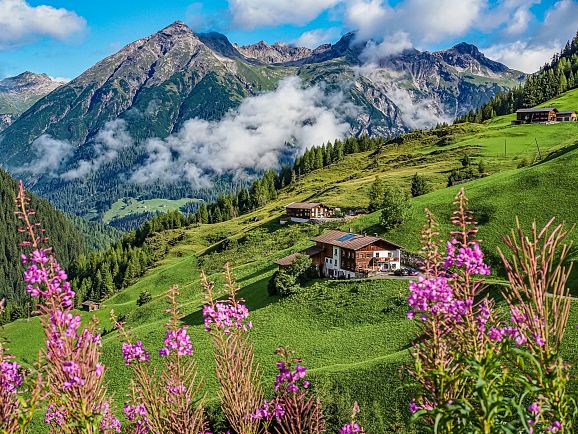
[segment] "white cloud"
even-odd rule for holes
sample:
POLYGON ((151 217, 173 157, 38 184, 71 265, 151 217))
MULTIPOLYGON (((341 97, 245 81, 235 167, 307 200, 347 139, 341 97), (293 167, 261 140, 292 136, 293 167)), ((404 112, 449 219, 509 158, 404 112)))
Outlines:
POLYGON ((370 60, 375 62, 379 56, 385 57, 402 51, 415 45, 420 46, 465 34, 473 27, 481 14, 486 0, 439 0, 435 1, 425 0, 406 0, 391 8, 386 0, 351 0, 346 3, 344 17, 347 26, 357 31, 356 37, 358 42, 364 42, 371 40, 367 45, 362 55, 362 60, 370 60))
POLYGON ((164 139, 150 139, 145 143, 149 159, 131 176, 134 182, 172 181, 187 180, 194 186, 207 186, 209 177, 213 174, 234 173, 241 176, 246 170, 261 170, 278 167, 281 158, 293 153, 302 152, 306 147, 321 144, 334 139, 343 137, 350 131, 350 125, 344 121, 345 112, 356 110, 344 101, 341 93, 326 93, 322 87, 318 86, 303 89, 297 76, 282 80, 275 91, 245 99, 237 109, 228 113, 219 121, 207 121, 193 118, 185 123, 180 131, 164 139))
POLYGON ((116 119, 107 123, 99 131, 95 137, 93 146, 94 156, 88 160, 80 160, 75 168, 68 170, 60 176, 64 179, 70 180, 83 178, 99 169, 104 165, 115 160, 117 158, 120 151, 133 145, 133 141, 128 132, 126 122, 122 119, 116 119))
POLYGON ((321 45, 327 43, 331 43, 335 41, 340 35, 340 29, 333 27, 322 29, 316 29, 304 32, 301 36, 295 40, 291 42, 291 45, 298 47, 316 48, 321 45))
POLYGON ((0 0, 0 49, 9 49, 32 41, 38 37, 48 37, 63 40, 74 34, 81 32, 86 29, 86 21, 74 12, 63 8, 55 8, 47 5, 31 6, 26 0, 0 0))
POLYGON ((518 34, 522 33, 526 31, 529 23, 534 16, 527 7, 520 7, 515 10, 509 23, 506 29, 506 33, 511 34, 518 34))
POLYGON ((338 4, 341 0, 229 0, 229 10, 232 16, 232 24, 236 27, 249 30, 262 26, 274 26, 284 24, 291 24, 302 25, 306 24, 314 19, 326 10, 338 4))
POLYGON ((540 27, 535 38, 537 40, 547 38, 551 40, 557 40, 564 43, 575 35, 578 28, 578 1, 574 0, 559 0, 546 12, 543 23, 540 27))
POLYGON ((433 127, 439 123, 452 123, 454 116, 447 113, 443 103, 437 102, 432 98, 425 97, 419 92, 414 93, 398 84, 399 73, 378 68, 375 64, 367 64, 355 68, 356 73, 368 79, 396 106, 399 111, 399 115, 404 125, 412 129, 420 129, 433 127))
POLYGON ((409 33, 404 32, 397 32, 379 43, 376 43, 372 40, 368 41, 364 49, 360 55, 360 60, 366 64, 379 64, 379 60, 399 53, 407 49, 413 48, 409 33))
POLYGON ((46 133, 35 139, 31 145, 36 157, 31 163, 19 169, 19 172, 26 173, 30 173, 34 175, 44 175, 55 176, 58 170, 65 161, 71 156, 74 151, 74 145, 68 141, 56 139, 46 133))
MULTIPOLYGON (((489 57, 504 63, 513 68, 529 73, 535 72, 547 62, 551 60, 553 55, 561 49, 567 41, 573 37, 577 29, 578 1, 572 0, 559 0, 546 12, 542 23, 537 23, 529 29, 520 30, 521 32, 528 31, 529 33, 524 39, 520 39, 501 42, 484 49, 485 54, 489 57)), ((511 31, 509 26, 505 33, 517 33, 511 31)), ((524 4, 523 8, 528 8, 528 4, 524 4)), ((531 5, 536 2, 527 2, 531 5)))
POLYGON ((559 44, 555 43, 547 45, 541 45, 535 46, 525 41, 517 41, 515 42, 495 45, 484 49, 485 56, 505 64, 511 68, 519 70, 523 72, 530 73, 536 72, 538 69, 551 59, 554 53, 560 49, 559 44))

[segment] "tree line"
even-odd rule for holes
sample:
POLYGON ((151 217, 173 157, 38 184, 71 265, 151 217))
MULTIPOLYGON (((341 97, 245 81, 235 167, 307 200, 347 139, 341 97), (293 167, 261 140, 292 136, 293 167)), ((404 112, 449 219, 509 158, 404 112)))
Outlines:
POLYGON ((510 114, 521 108, 532 107, 544 102, 578 86, 578 31, 576 36, 566 44, 559 54, 554 55, 553 59, 534 74, 530 75, 523 84, 514 88, 509 91, 500 93, 480 107, 457 119, 456 122, 471 122, 480 123, 496 116, 510 114))
POLYGON ((346 155, 375 150, 387 141, 381 137, 371 137, 365 135, 358 137, 351 137, 344 140, 335 140, 324 145, 308 148, 302 155, 297 157, 292 165, 283 165, 279 171, 268 170, 260 177, 247 186, 243 186, 230 193, 219 195, 216 201, 209 204, 205 203, 201 204, 191 218, 192 222, 205 224, 226 221, 252 211, 275 199, 281 189, 295 185, 305 175, 343 160, 346 155))
POLYGON ((184 232, 169 233, 168 230, 181 228, 190 224, 191 220, 177 210, 157 215, 137 229, 127 234, 121 239, 112 244, 104 250, 78 256, 69 268, 69 277, 76 294, 76 305, 88 300, 101 301, 133 283, 138 278, 152 265, 165 256, 169 248, 184 237, 184 232))

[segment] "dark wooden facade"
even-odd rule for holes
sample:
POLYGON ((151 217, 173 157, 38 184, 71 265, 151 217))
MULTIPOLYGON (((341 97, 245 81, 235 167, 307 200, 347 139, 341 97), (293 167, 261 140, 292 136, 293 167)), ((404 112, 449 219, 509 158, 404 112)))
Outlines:
POLYGON ((327 218, 332 217, 333 213, 333 209, 324 205, 320 203, 294 203, 286 206, 286 216, 290 218, 308 219, 323 218, 327 218))
POLYGON ((558 111, 556 108, 548 107, 550 108, 543 108, 521 109, 517 110, 516 114, 517 116, 516 123, 535 123, 556 122, 556 115, 558 111))

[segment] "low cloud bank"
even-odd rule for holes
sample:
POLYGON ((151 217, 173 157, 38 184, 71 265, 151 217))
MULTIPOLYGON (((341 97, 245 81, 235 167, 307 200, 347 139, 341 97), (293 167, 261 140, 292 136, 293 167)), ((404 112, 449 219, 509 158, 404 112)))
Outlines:
POLYGON ((61 174, 61 178, 68 180, 79 179, 95 172, 104 165, 113 161, 117 158, 120 151, 133 145, 133 141, 127 130, 127 124, 125 120, 121 119, 116 119, 106 123, 103 128, 99 131, 95 137, 93 147, 94 158, 88 159, 80 160, 77 166, 61 174))
POLYGON ((176 181, 185 179, 195 186, 207 186, 210 176, 216 174, 233 173, 241 175, 248 170, 263 170, 278 167, 281 158, 289 152, 294 153, 302 152, 306 147, 323 144, 328 141, 344 137, 350 131, 350 126, 345 120, 345 116, 354 114, 356 108, 344 101, 342 93, 328 93, 320 86, 302 88, 300 78, 291 77, 281 81, 275 91, 245 99, 237 109, 228 113, 219 121, 192 119, 184 123, 180 131, 164 139, 156 138, 147 140, 145 144, 148 156, 144 164, 132 176, 133 181, 143 183, 160 181, 176 181))

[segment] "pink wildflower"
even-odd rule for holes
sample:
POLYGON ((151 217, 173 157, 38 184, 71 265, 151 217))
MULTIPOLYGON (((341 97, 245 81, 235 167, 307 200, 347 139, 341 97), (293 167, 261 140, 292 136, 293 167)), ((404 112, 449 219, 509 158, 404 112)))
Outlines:
POLYGON ((122 345, 122 350, 123 356, 125 360, 125 365, 130 365, 134 361, 147 361, 151 358, 149 354, 143 347, 142 341, 137 341, 136 344, 124 343, 122 345))
POLYGON ((162 356, 168 356, 171 351, 176 351, 178 356, 191 355, 193 351, 192 345, 189 337, 186 330, 186 327, 182 327, 176 330, 167 330, 164 342, 166 346, 160 350, 159 353, 162 356))

